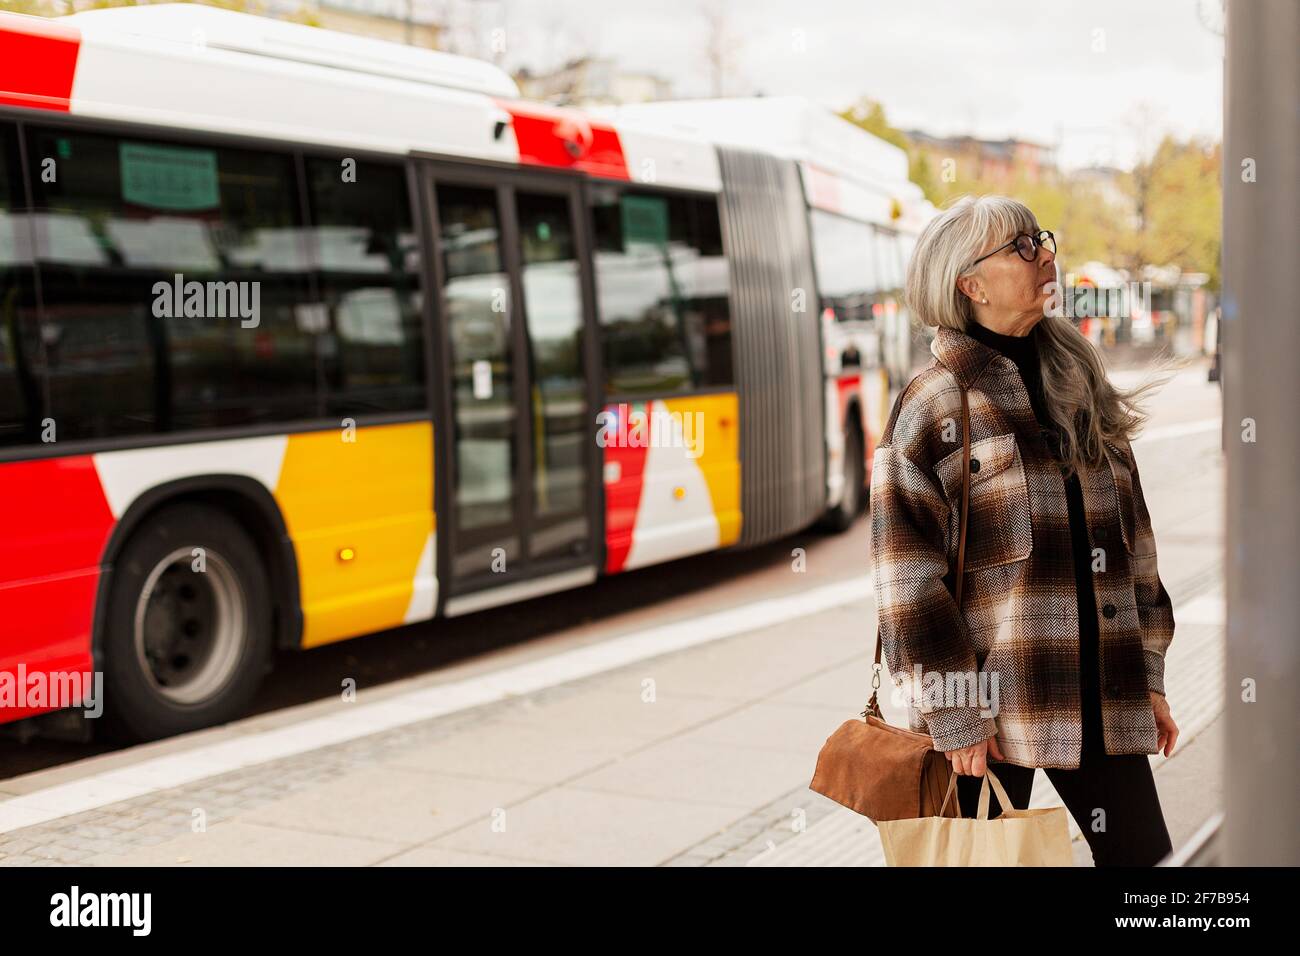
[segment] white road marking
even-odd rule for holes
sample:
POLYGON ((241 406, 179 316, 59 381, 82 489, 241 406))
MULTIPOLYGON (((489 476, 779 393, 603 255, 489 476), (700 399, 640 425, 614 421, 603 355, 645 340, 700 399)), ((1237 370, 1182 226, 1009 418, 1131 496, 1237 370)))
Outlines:
POLYGON ((1134 443, 1165 440, 1212 431, 1220 431, 1222 426, 1221 417, 1216 417, 1172 424, 1149 429, 1141 433, 1134 439, 1134 443))
POLYGON ((1225 626, 1225 597, 1223 591, 1213 591, 1198 595, 1182 603, 1175 606, 1177 623, 1197 623, 1214 624, 1221 627, 1225 626))
POLYGON ((716 640, 761 629, 874 597, 872 575, 866 574, 792 594, 634 632, 491 673, 403 693, 374 704, 342 705, 341 712, 283 727, 245 734, 175 754, 168 754, 12 798, 0 804, 0 833, 13 831, 255 765, 303 753, 535 691, 716 640))

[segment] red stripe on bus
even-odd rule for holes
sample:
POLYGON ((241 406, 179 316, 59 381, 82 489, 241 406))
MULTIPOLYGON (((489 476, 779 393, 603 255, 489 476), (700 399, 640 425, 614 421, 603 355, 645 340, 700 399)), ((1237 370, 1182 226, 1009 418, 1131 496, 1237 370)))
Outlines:
MULTIPOLYGON (((0 527, 4 528, 5 547, 0 548, 0 670, 14 673, 21 664, 28 675, 82 670, 91 667, 91 633, 103 551, 115 523, 91 456, 73 456, 0 465, 0 527)), ((0 723, 30 715, 33 710, 9 705, 0 710, 0 723)))
POLYGON ((0 13, 0 105, 13 105, 67 112, 70 108, 70 101, 80 46, 80 32, 76 27, 39 18, 0 13))
POLYGON ((621 140, 613 126, 595 121, 574 110, 515 101, 497 100, 497 105, 510 114, 518 145, 521 163, 579 170, 596 176, 626 180, 630 179, 621 140))
MULTIPOLYGON (((615 442, 604 447, 604 461, 607 468, 611 466, 617 470, 618 479, 605 485, 606 515, 606 573, 613 574, 622 571, 632 545, 635 532, 636 519, 644 484, 644 474, 648 451, 648 447, 615 442)), ((609 406, 606 411, 617 407, 609 406)))

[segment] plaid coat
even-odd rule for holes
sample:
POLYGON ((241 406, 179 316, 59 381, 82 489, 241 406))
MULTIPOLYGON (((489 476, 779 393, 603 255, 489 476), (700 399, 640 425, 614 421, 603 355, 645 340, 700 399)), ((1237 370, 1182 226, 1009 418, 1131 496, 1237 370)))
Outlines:
MULTIPOLYGON (((883 649, 891 676, 908 702, 909 728, 931 734, 939 751, 959 749, 995 735, 1008 762, 1031 767, 1078 768, 1082 749, 1078 610, 1064 477, 1061 465, 1035 417, 1015 362, 962 332, 940 327, 932 344, 935 359, 912 379, 899 397, 873 455, 870 499, 875 590, 883 649), (972 466, 962 607, 958 609, 949 587, 956 564, 962 464, 960 382, 969 389, 972 466)), ((1164 656, 1175 631, 1171 602, 1158 574, 1154 535, 1131 446, 1107 444, 1107 463, 1080 475, 1089 534, 1099 631, 1101 708, 1107 754, 1157 753, 1157 733, 1148 689, 1163 693, 1164 656)))

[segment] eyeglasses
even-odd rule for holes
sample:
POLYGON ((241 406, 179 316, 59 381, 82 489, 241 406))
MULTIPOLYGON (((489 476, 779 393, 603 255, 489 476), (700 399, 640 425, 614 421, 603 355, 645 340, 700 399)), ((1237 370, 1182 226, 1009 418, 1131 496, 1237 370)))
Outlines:
POLYGON ((1028 262, 1032 262, 1036 259, 1039 246, 1046 247, 1054 256, 1056 252, 1056 245, 1053 233, 1043 229, 1035 236, 1024 233, 1020 233, 1012 240, 972 262, 967 271, 985 259, 1005 249, 1009 246, 1014 246, 1021 258, 1028 262))

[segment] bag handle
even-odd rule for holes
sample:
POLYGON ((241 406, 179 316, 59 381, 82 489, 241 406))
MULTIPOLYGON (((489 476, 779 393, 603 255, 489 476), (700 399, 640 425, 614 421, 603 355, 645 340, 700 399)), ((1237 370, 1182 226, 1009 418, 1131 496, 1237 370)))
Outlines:
POLYGON ((986 766, 986 770, 981 790, 976 819, 987 820, 989 809, 989 792, 990 784, 997 795, 1001 806, 1004 812, 1015 808, 1007 793, 990 768, 986 766))
MULTIPOLYGON (((996 777, 991 768, 986 766, 986 770, 983 778, 975 819, 987 821, 990 808, 989 789, 991 784, 995 793, 1004 812, 1010 809, 1014 809, 1014 805, 1000 782, 996 777)), ((950 775, 950 782, 943 802, 937 815, 942 817, 950 798, 955 790, 959 774, 953 771, 950 775)), ((958 802, 957 807, 957 817, 961 818, 960 806, 958 802)))
MULTIPOLYGON (((961 506, 959 514, 959 539, 956 570, 955 599, 959 614, 962 600, 970 479, 970 466, 971 458, 970 447, 968 395, 966 389, 959 384, 962 414, 963 460, 961 495, 961 506)), ((869 715, 884 719, 878 703, 878 691, 881 684, 881 645, 878 608, 878 623, 873 666, 872 693, 861 716, 866 720, 869 715)))
MULTIPOLYGON (((948 801, 951 797, 956 787, 958 774, 955 772, 950 772, 950 780, 944 800, 941 805, 938 816, 943 817, 948 801)), ((960 807, 958 803, 957 810, 957 814, 960 818, 960 807)))

